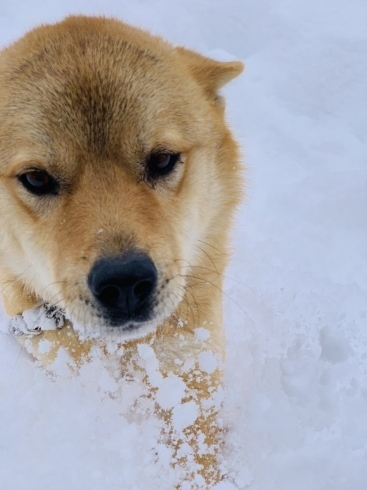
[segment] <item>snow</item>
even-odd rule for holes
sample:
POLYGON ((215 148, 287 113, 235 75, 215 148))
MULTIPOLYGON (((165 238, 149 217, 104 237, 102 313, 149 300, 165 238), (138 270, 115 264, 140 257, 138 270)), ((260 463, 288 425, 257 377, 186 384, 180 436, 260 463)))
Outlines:
MULTIPOLYGON (((248 183, 246 201, 239 211, 234 236, 234 258, 227 272, 225 291, 225 322, 228 336, 224 403, 220 418, 228 429, 223 465, 230 479, 216 486, 216 490, 364 490, 367 486, 366 456, 367 432, 367 331, 366 324, 367 270, 366 265, 367 115, 367 49, 366 2, 359 0, 229 0, 225 2, 204 0, 169 1, 85 0, 3 0, 0 5, 0 44, 8 43, 36 24, 56 20, 71 12, 112 14, 219 59, 243 59, 247 65, 245 74, 226 88, 228 119, 244 149, 248 183)), ((138 370, 135 379, 117 381, 96 355, 92 363, 84 365, 77 377, 68 368, 51 375, 36 367, 10 335, 0 333, 0 489, 80 489, 173 490, 178 475, 169 464, 172 453, 160 438, 160 421, 151 416, 153 408, 138 370)), ((150 345, 145 344, 139 347, 140 358, 149 368, 149 377, 173 409, 179 425, 190 424, 198 414, 195 402, 180 403, 184 389, 173 389, 175 378, 160 379, 150 345)), ((203 353, 200 363, 210 372, 216 360, 203 353)), ((8 319, 1 312, 0 331, 7 331, 8 319)), ((198 328, 197 340, 206 340, 205 332, 198 328)), ((66 359, 57 359, 60 370, 66 359)))
POLYGON ((213 373, 218 367, 218 360, 214 353, 211 351, 203 351, 203 352, 199 354, 199 366, 201 371, 205 373, 213 373))

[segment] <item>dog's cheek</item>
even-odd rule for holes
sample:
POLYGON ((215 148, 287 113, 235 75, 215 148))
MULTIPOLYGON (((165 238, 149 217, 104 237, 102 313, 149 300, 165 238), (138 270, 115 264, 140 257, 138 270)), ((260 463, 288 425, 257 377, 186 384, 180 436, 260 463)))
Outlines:
POLYGON ((0 207, 3 203, 0 219, 1 234, 0 239, 0 278, 5 275, 17 280, 26 290, 39 297, 42 291, 53 279, 48 266, 49 262, 46 252, 42 247, 45 238, 37 224, 36 220, 28 219, 24 219, 23 213, 19 213, 16 206, 12 205, 11 199, 9 196, 5 201, 4 197, 0 202, 0 207))
POLYGON ((188 170, 185 175, 182 187, 180 191, 179 202, 180 210, 176 213, 179 217, 179 222, 176 226, 176 232, 179 238, 180 246, 182 253, 182 258, 192 265, 196 265, 196 259, 200 252, 198 246, 201 242, 205 241, 212 222, 216 214, 217 207, 216 202, 220 199, 221 187, 218 183, 217 172, 215 166, 215 161, 216 157, 215 152, 211 149, 206 148, 200 151, 196 152, 191 161, 188 170))

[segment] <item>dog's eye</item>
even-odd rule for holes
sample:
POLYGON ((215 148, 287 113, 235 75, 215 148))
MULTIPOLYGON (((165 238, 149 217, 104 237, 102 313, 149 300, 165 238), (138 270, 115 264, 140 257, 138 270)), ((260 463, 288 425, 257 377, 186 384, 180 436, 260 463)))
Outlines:
POLYGON ((30 192, 36 195, 57 194, 58 189, 58 185, 54 178, 47 173, 46 171, 42 170, 31 170, 18 176, 18 178, 24 187, 30 192))
POLYGON ((175 165, 180 157, 180 153, 157 152, 150 155, 147 162, 147 168, 149 175, 153 178, 157 178, 165 175, 172 171, 175 165))

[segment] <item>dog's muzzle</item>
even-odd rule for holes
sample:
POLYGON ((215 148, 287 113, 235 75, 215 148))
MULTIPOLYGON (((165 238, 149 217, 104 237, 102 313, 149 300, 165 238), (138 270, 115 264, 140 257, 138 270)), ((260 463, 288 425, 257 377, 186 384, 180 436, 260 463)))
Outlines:
POLYGON ((154 294, 157 282, 157 270, 149 256, 141 252, 130 252, 120 256, 106 257, 98 260, 91 269, 88 278, 88 285, 105 319, 110 326, 123 326, 130 323, 137 323, 146 321, 150 319, 153 311, 154 294))

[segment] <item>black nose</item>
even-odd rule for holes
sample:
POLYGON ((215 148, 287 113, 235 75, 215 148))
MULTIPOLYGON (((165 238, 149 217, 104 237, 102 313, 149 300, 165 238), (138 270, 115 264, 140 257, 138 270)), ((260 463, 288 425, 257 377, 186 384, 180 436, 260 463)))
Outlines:
POLYGON ((104 258, 97 261, 91 270, 88 277, 88 285, 94 296, 102 308, 104 314, 108 319, 111 325, 122 325, 129 321, 144 321, 149 319, 152 308, 152 297, 157 281, 157 272, 154 263, 146 254, 138 252, 131 252, 121 256, 104 258))

